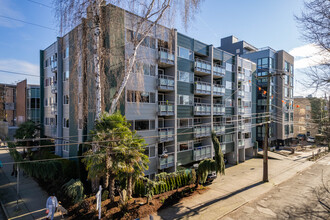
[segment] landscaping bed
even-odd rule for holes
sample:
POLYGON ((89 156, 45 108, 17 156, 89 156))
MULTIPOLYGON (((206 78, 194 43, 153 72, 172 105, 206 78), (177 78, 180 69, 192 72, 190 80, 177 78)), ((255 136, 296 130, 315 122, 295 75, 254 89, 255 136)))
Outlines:
MULTIPOLYGON (((183 187, 154 196, 152 200, 149 200, 149 204, 147 204, 147 198, 134 198, 128 201, 128 205, 126 210, 121 210, 118 205, 119 201, 119 196, 116 197, 114 203, 110 203, 110 200, 108 199, 102 202, 102 219, 131 219, 142 218, 147 216, 163 208, 170 206, 179 202, 184 198, 190 196, 197 194, 201 194, 207 191, 208 187, 203 187, 196 189, 194 184, 183 187)), ((95 196, 91 196, 79 204, 77 204, 69 208, 68 219, 98 219, 98 212, 96 209, 96 203, 95 196)))

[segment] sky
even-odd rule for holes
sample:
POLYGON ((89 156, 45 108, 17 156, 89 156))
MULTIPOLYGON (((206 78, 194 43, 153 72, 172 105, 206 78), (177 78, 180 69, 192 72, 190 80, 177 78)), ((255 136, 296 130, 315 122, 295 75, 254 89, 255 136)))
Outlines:
MULTIPOLYGON (((295 58, 295 91, 294 95, 308 95, 314 91, 305 88, 302 83, 306 78, 303 73, 305 68, 310 65, 314 65, 319 58, 317 54, 319 50, 313 45, 303 40, 294 18, 294 14, 299 15, 303 7, 303 0, 205 0, 202 4, 199 11, 195 16, 194 20, 191 21, 187 30, 182 26, 180 17, 177 19, 175 25, 178 31, 205 43, 220 47, 220 38, 233 35, 252 44, 258 48, 269 46, 277 50, 283 49, 292 54, 295 58)), ((54 42, 59 34, 58 27, 58 23, 54 17, 54 13, 52 0, 0 0, 0 70, 39 75, 39 51, 47 47, 54 42), (5 17, 12 18, 39 25, 37 26, 17 21, 11 20, 5 17), (43 3, 38 5, 36 2, 43 3)), ((0 72, 0 83, 14 83, 27 78, 29 84, 39 84, 39 78, 35 77, 16 75, 9 73, 0 72)))

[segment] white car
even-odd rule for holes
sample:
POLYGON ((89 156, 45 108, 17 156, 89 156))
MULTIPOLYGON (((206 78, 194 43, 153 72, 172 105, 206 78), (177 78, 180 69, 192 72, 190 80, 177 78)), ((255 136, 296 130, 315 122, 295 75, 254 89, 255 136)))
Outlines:
POLYGON ((313 142, 315 142, 315 138, 310 136, 308 137, 307 138, 307 142, 315 143, 313 142))

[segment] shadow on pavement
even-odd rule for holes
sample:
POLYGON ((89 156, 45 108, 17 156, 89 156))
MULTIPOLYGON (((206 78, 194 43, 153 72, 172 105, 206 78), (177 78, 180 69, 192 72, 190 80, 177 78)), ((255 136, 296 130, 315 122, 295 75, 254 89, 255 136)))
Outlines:
POLYGON ((209 206, 222 200, 225 200, 240 193, 260 185, 264 183, 265 182, 261 181, 258 182, 250 185, 237 190, 228 194, 201 204, 199 204, 192 208, 181 206, 183 205, 175 205, 159 211, 158 212, 157 214, 163 219, 178 219, 190 217, 196 215, 200 215, 198 214, 209 206), (183 209, 189 209, 185 211, 179 214, 179 211, 183 209))

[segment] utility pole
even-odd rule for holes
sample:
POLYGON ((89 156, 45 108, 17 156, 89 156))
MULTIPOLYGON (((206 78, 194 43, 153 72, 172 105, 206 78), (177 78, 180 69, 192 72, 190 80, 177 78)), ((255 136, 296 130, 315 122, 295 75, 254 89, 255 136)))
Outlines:
POLYGON ((266 113, 267 117, 266 118, 265 132, 264 136, 263 153, 263 182, 268 182, 268 151, 269 133, 269 121, 270 99, 270 89, 271 75, 272 74, 268 73, 267 80, 267 98, 266 113))

